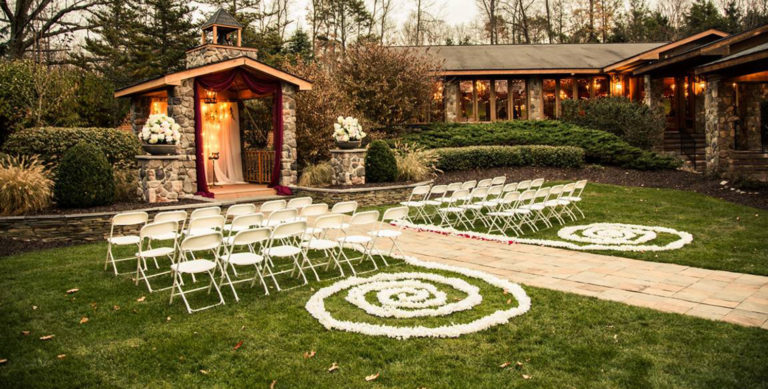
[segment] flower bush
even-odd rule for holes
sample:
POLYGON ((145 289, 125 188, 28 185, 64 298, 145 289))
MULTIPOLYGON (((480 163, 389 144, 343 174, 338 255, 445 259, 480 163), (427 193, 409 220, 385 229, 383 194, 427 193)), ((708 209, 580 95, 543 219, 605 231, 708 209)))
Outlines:
POLYGON ((334 130, 333 137, 338 142, 356 141, 364 138, 367 134, 363 131, 362 127, 359 123, 358 119, 351 117, 347 117, 339 116, 337 119, 337 123, 334 123, 334 130))
POLYGON ((176 144, 180 139, 180 126, 176 123, 174 119, 164 114, 157 114, 153 115, 150 115, 140 134, 139 135, 140 139, 149 144, 176 144))

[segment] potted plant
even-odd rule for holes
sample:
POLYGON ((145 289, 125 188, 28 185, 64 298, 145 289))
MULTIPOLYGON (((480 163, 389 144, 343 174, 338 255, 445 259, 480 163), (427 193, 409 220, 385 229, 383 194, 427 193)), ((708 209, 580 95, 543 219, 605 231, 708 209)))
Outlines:
POLYGON ((153 155, 168 155, 177 153, 177 144, 180 139, 180 126, 176 123, 174 119, 164 114, 150 115, 138 137, 142 140, 142 146, 144 150, 153 155))
POLYGON ((357 118, 339 116, 336 123, 334 123, 334 133, 333 135, 338 147, 341 149, 352 149, 359 148, 361 144, 361 141, 366 135, 361 126, 357 118))

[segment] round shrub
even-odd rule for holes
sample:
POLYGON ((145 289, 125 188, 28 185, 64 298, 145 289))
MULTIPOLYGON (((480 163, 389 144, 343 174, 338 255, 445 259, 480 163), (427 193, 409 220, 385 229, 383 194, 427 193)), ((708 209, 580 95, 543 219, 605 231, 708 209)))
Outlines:
POLYGON ((20 215, 41 210, 48 207, 51 201, 53 190, 53 181, 49 178, 48 170, 36 157, 0 155, 0 215, 20 215))
POLYGON ((115 186, 112 167, 100 148, 90 143, 81 142, 64 152, 59 165, 55 188, 55 199, 60 207, 69 208, 86 207, 109 204, 113 202, 115 194, 115 186))
POLYGON ((371 143, 367 152, 365 160, 366 181, 371 183, 382 182, 390 182, 395 181, 397 174, 397 164, 394 153, 386 142, 381 140, 378 140, 371 143))

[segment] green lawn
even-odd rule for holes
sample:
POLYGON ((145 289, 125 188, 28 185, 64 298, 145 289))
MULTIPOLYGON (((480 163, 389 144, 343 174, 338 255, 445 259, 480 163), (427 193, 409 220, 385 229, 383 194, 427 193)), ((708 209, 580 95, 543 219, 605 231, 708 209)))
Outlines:
MULTIPOLYGON (((566 225, 577 225, 601 222, 634 224, 667 227, 691 233, 694 241, 678 250, 651 252, 593 251, 597 253, 620 256, 650 261, 666 262, 705 268, 763 275, 768 275, 768 215, 758 209, 739 205, 696 193, 677 190, 621 186, 589 183, 583 194, 584 199, 579 205, 584 211, 586 218, 572 222, 568 219, 566 225)), ((532 233, 526 226, 524 238, 561 240, 556 234, 561 226, 555 223, 555 227, 532 233)), ((658 243, 667 244, 669 237, 660 233, 658 243)), ((475 231, 486 232, 481 224, 477 223, 475 231)))
MULTIPOLYGON (((9 360, 0 366, 0 387, 260 387, 268 387, 276 379, 275 388, 373 387, 426 388, 575 387, 584 388, 649 387, 768 388, 768 331, 656 311, 531 287, 524 287, 532 299, 532 310, 506 324, 454 339, 412 339, 403 341, 324 329, 303 307, 313 291, 332 280, 264 297, 259 289, 240 288, 242 301, 236 304, 226 290, 227 305, 188 316, 181 302, 168 306, 168 292, 149 294, 143 288, 134 286, 128 277, 115 277, 101 270, 105 245, 93 244, 23 254, 0 259, 0 358, 9 360), (364 377, 378 372, 381 376, 373 382, 365 382, 364 377), (335 361, 341 368, 332 374, 326 370, 335 361), (302 355, 313 349, 317 354, 308 360, 302 355), (47 342, 38 338, 51 334, 56 336, 47 342), (79 288, 78 293, 65 294, 70 288, 79 288)), ((506 305, 507 294, 475 279, 461 277, 480 287, 484 302, 474 310, 449 320, 467 320, 506 305)), ((327 304, 337 317, 355 317, 359 313, 339 298, 327 304)), ((614 187, 592 186, 589 197, 597 199, 622 190, 614 187)), ((686 201, 690 206, 699 201, 724 207, 721 203, 698 196, 686 201)), ((409 271, 417 269, 398 262, 384 271, 409 271)), ((663 196, 646 196, 656 206, 663 196)), ((621 194, 630 198, 655 191, 621 194)), ((437 324, 439 319, 430 319, 426 325, 437 324)))

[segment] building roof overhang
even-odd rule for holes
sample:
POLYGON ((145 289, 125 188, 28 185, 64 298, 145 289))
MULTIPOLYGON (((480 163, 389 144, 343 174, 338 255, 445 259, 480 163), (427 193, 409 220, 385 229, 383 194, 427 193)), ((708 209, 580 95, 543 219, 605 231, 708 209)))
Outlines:
POLYGON ((297 86, 300 91, 308 90, 312 90, 312 83, 309 81, 265 64, 248 57, 243 56, 184 70, 166 75, 130 86, 116 90, 114 94, 116 98, 123 97, 150 92, 159 89, 180 85, 183 80, 218 72, 230 70, 238 67, 242 67, 256 72, 261 75, 297 86))
POLYGON ((723 72, 731 72, 736 67, 740 67, 741 73, 750 73, 756 70, 761 71, 768 70, 768 42, 754 47, 700 66, 695 69, 696 75, 723 72))

